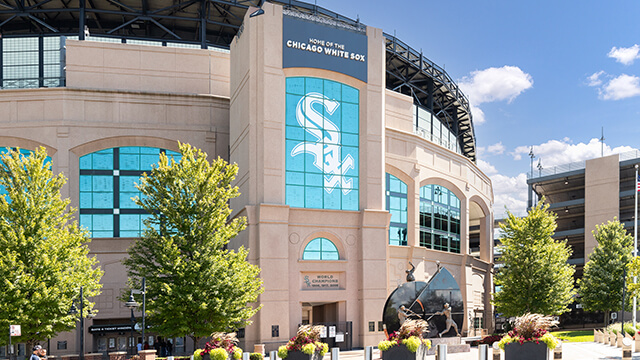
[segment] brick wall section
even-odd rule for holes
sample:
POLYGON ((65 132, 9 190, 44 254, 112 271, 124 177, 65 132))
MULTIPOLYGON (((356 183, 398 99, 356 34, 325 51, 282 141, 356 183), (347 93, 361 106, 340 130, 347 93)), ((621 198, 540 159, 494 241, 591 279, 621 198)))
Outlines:
MULTIPOLYGON (((141 350, 143 351, 139 351, 140 360, 155 360, 156 356, 156 350, 141 350)), ((109 359, 112 360, 114 359, 109 359)))

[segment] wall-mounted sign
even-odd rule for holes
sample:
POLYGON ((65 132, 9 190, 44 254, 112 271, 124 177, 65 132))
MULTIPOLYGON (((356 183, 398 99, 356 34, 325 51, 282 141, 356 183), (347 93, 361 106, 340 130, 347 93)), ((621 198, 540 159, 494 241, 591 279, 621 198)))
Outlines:
POLYGON ((355 31, 340 29, 326 25, 304 20, 290 16, 284 14, 283 19, 283 68, 296 67, 306 67, 323 69, 342 73, 367 82, 367 38, 365 34, 355 31))
POLYGON ((302 274, 303 279, 302 286, 302 290, 336 290, 341 289, 340 282, 340 275, 337 273, 318 273, 314 274, 302 274))
POLYGON ((132 330, 132 326, 130 324, 126 325, 122 324, 124 325, 94 325, 89 327, 89 332, 92 333, 97 333, 118 332, 129 332, 132 330))
POLYGON ((21 325, 10 325, 10 336, 21 336, 21 325))

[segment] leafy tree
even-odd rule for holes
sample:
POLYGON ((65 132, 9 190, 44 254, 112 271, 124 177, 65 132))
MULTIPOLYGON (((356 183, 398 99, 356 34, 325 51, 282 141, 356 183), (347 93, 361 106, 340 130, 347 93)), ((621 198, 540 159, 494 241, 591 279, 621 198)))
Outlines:
MULTIPOLYGON (((624 286, 623 277, 623 272, 632 259, 632 253, 633 237, 628 234, 621 223, 615 217, 614 220, 601 225, 597 225, 593 233, 598 244, 589 256, 589 260, 585 265, 583 277, 578 280, 579 292, 584 309, 588 311, 605 311, 605 322, 608 323, 610 311, 620 310, 624 286)), ((625 304, 629 304, 628 297, 625 304)))
POLYGON ((0 336, 2 343, 8 343, 8 329, 10 324, 21 325, 22 336, 11 340, 15 342, 25 342, 28 350, 38 342, 51 338, 60 332, 72 330, 79 315, 69 315, 68 312, 74 300, 79 299, 80 286, 84 287, 84 316, 92 311, 93 303, 87 299, 100 293, 102 271, 98 268, 96 259, 88 256, 90 239, 87 232, 79 228, 73 218, 74 209, 69 207, 69 199, 61 199, 60 190, 67 180, 62 174, 54 176, 45 149, 41 147, 29 156, 21 155, 19 149, 10 151, 1 156, 0 168, 0 254, 0 329, 5 329, 0 336))
POLYGON ((206 154, 186 144, 180 144, 181 158, 178 162, 162 153, 158 166, 153 168, 150 175, 144 174, 138 187, 144 197, 134 200, 151 214, 142 237, 129 250, 129 258, 124 260, 133 287, 140 288, 141 277, 146 277, 147 309, 150 323, 154 330, 165 336, 191 336, 195 343, 213 332, 237 330, 251 323, 250 319, 262 306, 250 306, 263 290, 258 267, 247 262, 248 250, 242 247, 234 251, 225 248, 228 242, 246 227, 246 219, 242 216, 229 221, 231 210, 228 204, 230 199, 239 196, 238 188, 230 185, 238 171, 237 165, 230 165, 220 158, 209 163, 206 154))
POLYGON ((568 311, 567 305, 572 301, 575 292, 573 281, 574 267, 566 264, 571 252, 565 241, 557 241, 551 238, 556 228, 556 215, 548 210, 549 205, 543 205, 544 199, 530 210, 526 217, 518 218, 509 212, 504 224, 500 225, 502 232, 501 243, 502 255, 501 259, 504 263, 495 276, 495 284, 501 288, 494 295, 494 303, 498 311, 508 317, 522 315, 526 313, 537 313, 549 315, 557 315, 568 311))

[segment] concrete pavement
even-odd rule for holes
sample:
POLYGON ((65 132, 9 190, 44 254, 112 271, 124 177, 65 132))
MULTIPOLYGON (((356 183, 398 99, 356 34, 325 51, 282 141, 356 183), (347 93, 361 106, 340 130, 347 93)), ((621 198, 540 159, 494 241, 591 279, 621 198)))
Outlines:
MULTIPOLYGON (((590 342, 582 343, 564 343, 562 360, 622 360, 622 349, 598 343, 590 342)), ((472 347, 471 352, 467 353, 447 354, 447 360, 478 360, 478 347, 472 347)), ((364 359, 364 350, 354 350, 340 353, 340 360, 360 360, 364 359)), ((380 351, 374 348, 373 359, 380 359, 380 351)), ((632 360, 640 360, 640 352, 634 352, 632 360)), ((330 352, 326 354, 323 360, 331 360, 330 352)), ((435 360, 435 355, 427 356, 428 360, 435 360)), ((504 355, 502 352, 501 359, 504 359, 504 355)), ((553 355, 549 358, 553 359, 553 355)))

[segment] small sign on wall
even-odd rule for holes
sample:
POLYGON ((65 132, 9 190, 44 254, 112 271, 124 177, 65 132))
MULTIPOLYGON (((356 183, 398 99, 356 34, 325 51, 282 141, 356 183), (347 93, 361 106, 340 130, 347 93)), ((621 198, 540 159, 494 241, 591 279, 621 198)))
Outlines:
POLYGON ((302 273, 302 290, 338 290, 343 288, 341 285, 340 273, 302 273))

